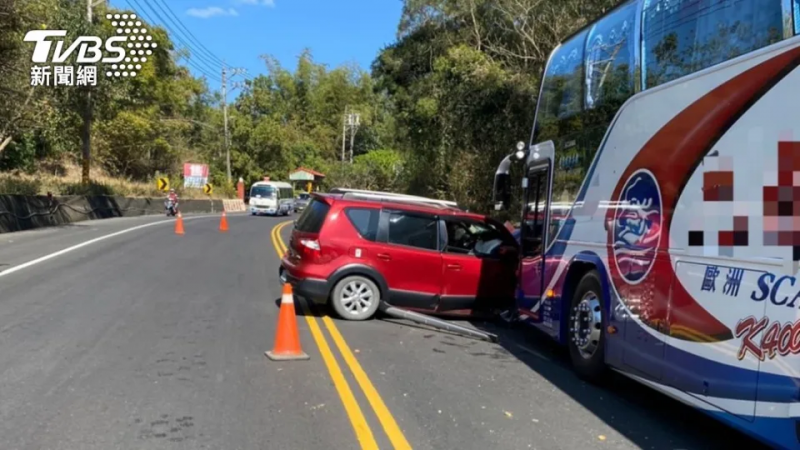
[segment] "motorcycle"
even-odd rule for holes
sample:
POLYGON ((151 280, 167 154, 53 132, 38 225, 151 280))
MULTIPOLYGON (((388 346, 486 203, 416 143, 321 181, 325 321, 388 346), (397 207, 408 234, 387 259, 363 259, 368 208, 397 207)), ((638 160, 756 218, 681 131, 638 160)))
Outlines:
POLYGON ((165 202, 165 208, 167 217, 174 216, 176 216, 178 212, 178 203, 177 201, 173 202, 172 200, 168 199, 165 202))

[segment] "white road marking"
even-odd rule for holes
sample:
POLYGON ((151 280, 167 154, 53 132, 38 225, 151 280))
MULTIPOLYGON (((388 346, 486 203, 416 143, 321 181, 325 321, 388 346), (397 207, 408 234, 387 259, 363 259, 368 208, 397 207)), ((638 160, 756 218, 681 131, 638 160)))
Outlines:
MULTIPOLYGON (((175 219, 168 219, 144 224, 136 226, 86 241, 64 249, 18 265, 4 270, 0 272, 0 277, 5 276, 43 262, 101 241, 144 228, 167 223, 174 223, 175 219)), ((204 216, 199 216, 184 218, 184 221, 203 218, 218 217, 215 215, 206 215, 204 216)))

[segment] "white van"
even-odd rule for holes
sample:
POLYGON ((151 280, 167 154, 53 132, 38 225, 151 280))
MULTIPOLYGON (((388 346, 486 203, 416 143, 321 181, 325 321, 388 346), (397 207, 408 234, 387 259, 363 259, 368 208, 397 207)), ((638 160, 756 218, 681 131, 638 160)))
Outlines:
POLYGON ((249 208, 252 215, 264 214, 279 215, 288 215, 292 213, 294 192, 292 186, 288 183, 282 182, 265 181, 267 182, 257 182, 252 185, 250 191, 249 208))

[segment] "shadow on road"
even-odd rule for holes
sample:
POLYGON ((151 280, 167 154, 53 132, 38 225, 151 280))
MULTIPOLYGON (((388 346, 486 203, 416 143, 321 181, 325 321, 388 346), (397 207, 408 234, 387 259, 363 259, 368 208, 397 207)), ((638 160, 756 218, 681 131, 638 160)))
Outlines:
MULTIPOLYGON (((499 321, 454 320, 459 324, 495 334, 499 337, 499 344, 489 344, 497 351, 465 352, 473 357, 486 359, 487 364, 499 359, 515 358, 534 371, 634 444, 643 449, 654 450, 701 450, 743 448, 750 450, 770 449, 768 447, 694 409, 615 372, 611 372, 602 386, 592 385, 581 380, 573 373, 566 350, 537 330, 523 325, 509 325, 499 321)), ((379 312, 374 319, 447 336, 449 341, 443 344, 465 348, 469 347, 452 340, 455 336, 470 341, 480 341, 475 338, 469 337, 401 319, 391 318, 379 312)), ((308 311, 295 301, 295 311, 298 316, 310 315, 319 318, 327 315, 339 321, 326 307, 310 304, 308 311)), ((274 303, 279 309, 281 299, 277 298, 274 303)))
MULTIPOLYGON (((295 312, 296 316, 301 317, 310 316, 320 318, 326 315, 328 315, 335 318, 335 315, 331 314, 327 306, 314 305, 311 301, 306 300, 301 301, 301 299, 294 295, 295 312), (303 301, 308 305, 308 309, 303 307, 303 301)), ((275 308, 280 309, 281 303, 281 299, 280 297, 274 300, 275 308)))
MULTIPOLYGON (((690 407, 615 372, 611 372, 607 380, 599 387, 580 380, 572 371, 567 351, 539 331, 524 325, 509 325, 498 322, 468 322, 480 330, 497 334, 500 339, 498 344, 504 352, 519 360, 635 444, 644 449, 662 450, 691 449, 705 450, 712 449, 746 448, 751 450, 770 448, 690 407), (609 393, 616 397, 615 401, 608 401, 609 393)), ((471 353, 476 357, 481 354, 471 353)))

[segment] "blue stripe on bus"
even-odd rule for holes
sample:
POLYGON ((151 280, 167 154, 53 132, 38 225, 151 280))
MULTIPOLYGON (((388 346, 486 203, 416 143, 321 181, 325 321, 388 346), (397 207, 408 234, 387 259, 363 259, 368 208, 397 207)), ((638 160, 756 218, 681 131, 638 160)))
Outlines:
MULTIPOLYGON (((761 401, 783 403, 800 401, 800 378, 784 375, 750 370, 711 360, 667 344, 663 342, 664 355, 670 358, 651 358, 653 363, 662 365, 663 377, 659 380, 649 378, 656 382, 665 382, 669 385, 683 391, 701 396, 708 395, 714 397, 753 401, 757 398, 761 401)), ((607 350, 610 355, 621 354, 621 350, 628 353, 628 357, 643 357, 629 354, 641 350, 651 356, 654 350, 659 351, 653 346, 645 346, 638 348, 629 341, 625 342, 625 335, 636 335, 648 332, 641 323, 611 320, 618 327, 633 327, 624 331, 608 341, 607 350)), ((601 282, 606 295, 611 295, 608 276, 601 258, 592 252, 585 251, 577 253, 573 259, 595 263, 601 276, 601 282)), ((557 340, 562 343, 566 343, 565 323, 561 322, 557 340)), ((561 297, 553 306, 558 319, 561 315, 561 297)), ((630 368, 620 364, 621 360, 614 360, 615 365, 619 365, 621 370, 630 370, 630 368)), ((608 316, 614 318, 614 313, 608 316)), ((566 248, 566 241, 562 246, 566 248)))
MULTIPOLYGON (((669 360, 664 359, 662 363, 663 373, 662 379, 653 381, 667 384, 680 390, 697 395, 740 400, 756 400, 756 392, 758 401, 781 403, 800 402, 800 378, 766 372, 746 369, 712 360, 666 344, 665 355, 669 355, 669 360)), ((626 326, 634 326, 633 332, 643 331, 640 323, 628 322, 626 326)), ((636 350, 618 341, 627 352, 636 350)), ((718 344, 702 344, 706 345, 720 345, 718 344)), ((618 335, 622 339, 624 334, 618 335)), ((731 354, 729 358, 736 358, 731 354)))
POLYGON ((752 422, 744 420, 736 416, 727 413, 715 411, 711 411, 700 408, 702 411, 715 419, 752 437, 775 448, 786 449, 797 449, 800 442, 796 429, 796 418, 755 417, 752 422))

